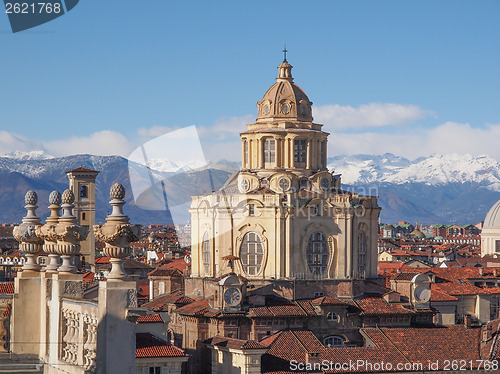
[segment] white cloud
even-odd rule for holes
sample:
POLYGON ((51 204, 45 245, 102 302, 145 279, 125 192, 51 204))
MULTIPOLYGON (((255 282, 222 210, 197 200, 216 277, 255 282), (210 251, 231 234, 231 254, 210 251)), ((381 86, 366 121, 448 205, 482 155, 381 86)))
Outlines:
POLYGON ((382 154, 387 152, 412 159, 422 156, 427 156, 435 153, 442 154, 449 154, 453 153, 462 154, 469 153, 473 155, 480 155, 487 154, 500 161, 500 148, 498 144, 500 136, 500 124, 488 125, 481 127, 473 127, 467 123, 463 124, 452 122, 447 122, 431 129, 419 129, 412 128, 407 134, 381 133, 368 132, 362 133, 337 133, 330 136, 329 143, 329 156, 344 154, 382 154))
POLYGON ((134 147, 128 139, 122 134, 114 131, 106 130, 96 132, 88 136, 74 136, 70 138, 50 141, 45 143, 45 147, 50 154, 56 157, 75 154, 113 155, 118 155, 126 157, 134 147))
POLYGON ((153 126, 148 128, 144 127, 142 127, 137 130, 137 134, 141 136, 151 137, 155 137, 163 135, 167 133, 175 130, 179 128, 178 127, 174 127, 162 126, 155 125, 153 126))
POLYGON ((221 117, 214 124, 210 126, 202 126, 198 127, 199 134, 203 137, 214 137, 220 139, 225 139, 238 136, 239 133, 246 130, 246 125, 250 124, 255 122, 255 115, 245 115, 243 116, 221 117))
POLYGON ((415 105, 405 105, 389 103, 370 103, 358 107, 334 105, 326 105, 313 107, 313 114, 315 122, 325 124, 327 128, 334 130, 359 129, 373 127, 379 127, 395 125, 407 125, 430 115, 434 115, 432 111, 425 110, 415 105))
POLYGON ((0 155, 11 153, 17 151, 25 152, 38 151, 42 151, 47 152, 47 150, 44 146, 42 142, 38 141, 13 133, 5 131, 0 131, 0 155))

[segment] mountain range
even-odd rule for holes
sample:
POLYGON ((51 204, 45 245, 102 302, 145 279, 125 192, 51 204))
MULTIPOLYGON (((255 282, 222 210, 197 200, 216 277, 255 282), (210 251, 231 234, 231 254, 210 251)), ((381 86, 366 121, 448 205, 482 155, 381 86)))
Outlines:
MULTIPOLYGON (((171 223, 173 218, 163 202, 165 197, 171 207, 176 206, 184 211, 189 204, 191 195, 207 193, 220 187, 232 173, 240 168, 240 164, 231 161, 205 162, 193 160, 182 165, 178 165, 168 160, 157 159, 150 162, 151 171, 137 181, 137 175, 145 168, 118 156, 77 155, 57 158, 38 152, 25 153, 17 152, 0 158, 0 222, 18 223, 24 215, 24 195, 28 189, 35 189, 39 196, 38 215, 44 217, 48 215, 47 203, 50 192, 55 189, 62 191, 69 186, 65 171, 82 166, 100 171, 96 183, 96 222, 102 223, 109 212, 109 187, 116 182, 122 183, 127 190, 125 211, 133 222, 145 224, 154 223, 171 223), (161 186, 164 197, 156 197, 146 205, 141 204, 141 199, 134 199, 132 187, 139 192, 152 181, 161 186)), ((335 174, 342 174, 343 188, 370 195, 378 195, 382 222, 395 223, 402 220, 423 223, 476 223, 483 220, 488 210, 500 197, 500 163, 488 156, 456 155, 433 155, 412 160, 390 154, 374 155, 337 156, 328 159, 328 168, 335 174)))

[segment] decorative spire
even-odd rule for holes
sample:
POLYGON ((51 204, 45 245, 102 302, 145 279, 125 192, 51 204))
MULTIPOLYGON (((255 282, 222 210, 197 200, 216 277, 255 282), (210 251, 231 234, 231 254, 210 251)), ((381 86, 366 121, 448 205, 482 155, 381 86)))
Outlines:
POLYGON ((288 63, 286 58, 286 54, 288 51, 286 48, 286 43, 285 46, 283 50, 284 55, 284 59, 282 63, 278 66, 279 71, 279 75, 277 79, 277 81, 283 80, 292 81, 293 81, 291 70, 294 67, 288 63))

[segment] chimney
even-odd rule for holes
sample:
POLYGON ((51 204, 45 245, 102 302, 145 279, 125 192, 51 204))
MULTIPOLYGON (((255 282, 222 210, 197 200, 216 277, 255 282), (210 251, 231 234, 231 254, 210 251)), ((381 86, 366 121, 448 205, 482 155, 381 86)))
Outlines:
POLYGON ((479 269, 479 275, 482 276, 483 276, 484 272, 484 270, 481 266, 479 269))
POLYGON ((497 270, 495 267, 493 270, 493 274, 495 278, 499 275, 497 275, 497 270))
POLYGON ((471 326, 471 316, 469 315, 464 315, 463 323, 465 328, 470 328, 471 326))
POLYGON ((482 341, 485 342, 491 339, 492 337, 492 327, 491 325, 487 325, 482 327, 482 341))
POLYGON ((306 363, 312 364, 313 368, 314 366, 314 364, 319 363, 319 353, 313 352, 308 352, 306 355, 306 363))

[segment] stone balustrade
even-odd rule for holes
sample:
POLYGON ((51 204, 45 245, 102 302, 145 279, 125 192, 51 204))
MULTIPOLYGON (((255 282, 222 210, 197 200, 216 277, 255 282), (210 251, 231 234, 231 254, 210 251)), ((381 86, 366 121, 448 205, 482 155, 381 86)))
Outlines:
POLYGON ((71 365, 77 365, 83 367, 86 372, 91 373, 95 372, 96 367, 97 345, 98 308, 96 303, 91 303, 87 301, 67 300, 63 300, 62 304, 60 321, 62 334, 62 343, 59 355, 60 359, 71 365))

